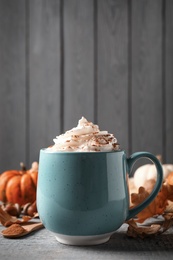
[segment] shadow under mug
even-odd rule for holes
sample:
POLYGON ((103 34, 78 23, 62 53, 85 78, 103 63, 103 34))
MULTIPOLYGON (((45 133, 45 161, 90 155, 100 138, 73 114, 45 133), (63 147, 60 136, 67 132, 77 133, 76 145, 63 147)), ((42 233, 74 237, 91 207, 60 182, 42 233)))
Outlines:
POLYGON ((160 163, 156 157, 150 153, 146 152, 139 152, 132 154, 128 159, 124 150, 109 152, 51 152, 46 149, 41 149, 39 161, 39 170, 37 192, 37 205, 39 216, 45 227, 47 229, 55 233, 56 239, 61 243, 71 245, 91 245, 100 244, 108 241, 111 235, 127 220, 133 217, 145 208, 156 196, 159 191, 162 184, 163 176, 162 168, 160 163), (129 193, 127 180, 133 165, 139 158, 148 158, 155 164, 157 171, 157 180, 152 192, 144 202, 132 209, 129 209, 129 193))

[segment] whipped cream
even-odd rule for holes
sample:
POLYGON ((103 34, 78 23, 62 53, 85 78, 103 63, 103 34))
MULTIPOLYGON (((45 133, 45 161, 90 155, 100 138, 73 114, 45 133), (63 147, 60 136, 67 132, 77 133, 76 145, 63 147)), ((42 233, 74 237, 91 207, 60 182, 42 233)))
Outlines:
POLYGON ((87 121, 87 119, 83 117, 78 121, 78 125, 70 130, 66 131, 65 133, 58 136, 54 139, 53 140, 55 144, 47 149, 51 151, 59 151, 80 152, 97 152, 110 151, 119 150, 119 144, 117 143, 117 139, 115 138, 113 134, 108 133, 108 131, 100 131, 98 125, 96 125, 91 122, 87 121))

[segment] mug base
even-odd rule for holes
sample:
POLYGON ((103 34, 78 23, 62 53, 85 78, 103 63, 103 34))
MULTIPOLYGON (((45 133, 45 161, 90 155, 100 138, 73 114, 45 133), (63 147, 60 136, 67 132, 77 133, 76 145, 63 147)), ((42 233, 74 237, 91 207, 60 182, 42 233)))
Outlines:
POLYGON ((55 236, 57 241, 61 243, 62 244, 69 245, 80 246, 84 246, 97 245, 102 244, 108 242, 111 236, 114 232, 112 232, 108 233, 99 235, 87 236, 71 236, 60 234, 56 234, 55 236))

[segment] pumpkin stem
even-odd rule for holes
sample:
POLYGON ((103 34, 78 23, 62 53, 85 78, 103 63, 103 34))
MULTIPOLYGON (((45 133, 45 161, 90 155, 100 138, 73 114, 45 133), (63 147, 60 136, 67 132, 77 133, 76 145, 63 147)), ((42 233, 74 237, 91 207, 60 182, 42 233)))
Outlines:
POLYGON ((20 166, 22 171, 26 171, 26 167, 23 162, 20 162, 20 166))
POLYGON ((38 170, 38 162, 33 162, 31 168, 32 173, 33 172, 37 172, 38 170))

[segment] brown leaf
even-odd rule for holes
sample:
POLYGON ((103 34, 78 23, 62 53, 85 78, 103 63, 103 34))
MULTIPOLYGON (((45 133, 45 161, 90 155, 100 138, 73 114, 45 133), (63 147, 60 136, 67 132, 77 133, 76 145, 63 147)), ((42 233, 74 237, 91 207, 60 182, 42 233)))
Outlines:
POLYGON ((172 225, 173 227, 173 213, 165 213, 167 214, 163 214, 164 219, 165 219, 163 223, 162 228, 162 230, 163 228, 162 233, 169 229, 172 225))
POLYGON ((163 185, 166 186, 167 192, 167 199, 171 201, 173 201, 173 185, 171 185, 167 182, 163 185))
POLYGON ((133 219, 132 219, 127 222, 127 223, 129 226, 127 231, 127 235, 134 238, 138 238, 138 237, 143 239, 144 238, 146 237, 155 235, 160 231, 161 225, 157 224, 153 224, 150 226, 138 226, 133 219))
POLYGON ((166 231, 171 227, 173 226, 173 213, 163 214, 164 219, 161 224, 157 224, 153 221, 149 226, 147 225, 140 225, 140 226, 133 220, 135 219, 131 219, 125 223, 127 223, 129 225, 127 231, 127 235, 130 237, 136 238, 140 238, 144 239, 145 237, 149 237, 163 234, 166 231))
POLYGON ((173 219, 173 213, 166 213, 164 214, 163 215, 163 216, 165 220, 169 220, 173 219))
MULTIPOLYGON (((163 185, 160 191, 154 200, 144 209, 139 213, 137 215, 137 219, 136 221, 140 223, 144 222, 146 219, 157 215, 162 215, 164 212, 168 203, 167 199, 168 195, 167 187, 164 185, 163 185)), ((133 207, 136 206, 141 203, 149 196, 149 192, 143 187, 140 187, 138 191, 138 193, 135 193, 131 194, 131 200, 133 204, 133 207)))
POLYGON ((169 173, 169 174, 166 179, 166 181, 169 185, 173 186, 173 172, 169 173))

